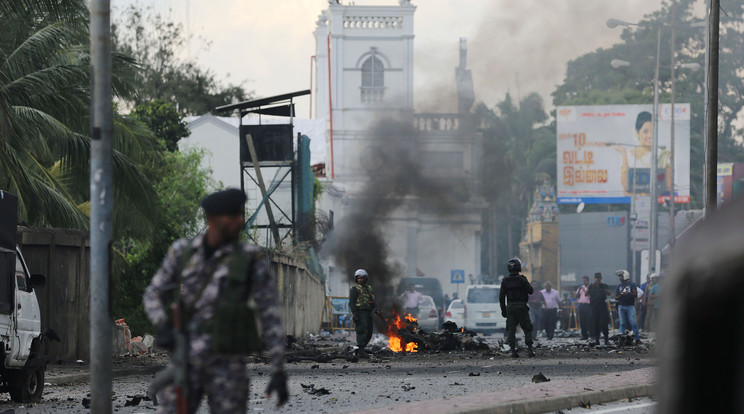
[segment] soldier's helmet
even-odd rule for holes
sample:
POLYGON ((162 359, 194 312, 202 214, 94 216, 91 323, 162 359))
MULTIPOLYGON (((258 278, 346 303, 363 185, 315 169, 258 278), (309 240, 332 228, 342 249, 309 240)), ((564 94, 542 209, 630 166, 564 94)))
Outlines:
POLYGON ((367 272, 363 269, 359 269, 354 273, 355 278, 359 277, 363 277, 367 281, 369 277, 367 272))
POLYGON ((522 266, 521 261, 517 258, 512 258, 507 262, 507 266, 509 273, 517 273, 521 271, 522 270, 522 266))
POLYGON ((618 270, 615 272, 616 276, 621 277, 623 281, 626 281, 630 279, 630 275, 628 271, 623 269, 619 270, 618 270))

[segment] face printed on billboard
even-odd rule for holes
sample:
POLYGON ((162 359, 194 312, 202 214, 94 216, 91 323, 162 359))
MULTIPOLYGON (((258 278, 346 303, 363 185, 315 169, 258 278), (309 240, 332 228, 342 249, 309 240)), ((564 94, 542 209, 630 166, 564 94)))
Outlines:
POLYGON ((567 106, 557 108, 557 129, 558 203, 629 203, 634 195, 648 195, 652 185, 656 185, 660 201, 669 196, 672 182, 670 174, 674 174, 675 202, 689 203, 689 164, 690 104, 675 104, 674 148, 674 168, 672 168, 671 139, 671 105, 659 105, 657 172, 651 172, 653 129, 652 105, 567 106))

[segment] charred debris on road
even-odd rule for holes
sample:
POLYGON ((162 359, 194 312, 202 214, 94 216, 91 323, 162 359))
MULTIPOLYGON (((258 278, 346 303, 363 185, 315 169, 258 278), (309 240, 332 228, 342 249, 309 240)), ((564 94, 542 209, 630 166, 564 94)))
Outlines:
MULTIPOLYGON (((502 340, 492 341, 490 346, 483 337, 472 331, 459 327, 453 322, 445 322, 440 330, 430 332, 419 328, 414 318, 399 318, 395 315, 386 321, 388 327, 387 335, 378 334, 366 349, 370 355, 370 362, 381 362, 388 359, 418 354, 432 354, 467 352, 480 352, 485 357, 508 356, 509 350, 502 340)), ((537 356, 552 356, 581 353, 594 354, 620 354, 627 353, 646 354, 653 349, 653 343, 643 334, 644 344, 634 346, 632 333, 623 333, 612 336, 609 345, 590 346, 588 341, 579 340, 579 334, 571 331, 557 331, 555 341, 539 341, 535 348, 542 350, 537 356)), ((349 342, 349 336, 333 335, 325 333, 304 338, 287 337, 287 362, 292 363, 302 362, 329 363, 339 359, 351 362, 358 362, 354 347, 349 342)), ((265 357, 255 357, 254 362, 264 362, 265 357)))

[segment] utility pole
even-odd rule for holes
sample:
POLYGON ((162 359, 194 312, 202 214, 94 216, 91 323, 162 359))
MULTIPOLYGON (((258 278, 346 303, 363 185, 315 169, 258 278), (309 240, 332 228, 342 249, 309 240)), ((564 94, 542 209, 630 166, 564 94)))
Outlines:
POLYGON ((718 127, 719 53, 719 32, 720 10, 720 0, 710 0, 710 4, 708 24, 708 44, 709 50, 707 66, 707 126, 706 149, 705 187, 705 218, 709 217, 717 208, 717 189, 718 127))
POLYGON ((657 156, 658 148, 658 120, 659 116, 658 105, 658 97, 659 93, 658 89, 659 77, 661 34, 662 26, 657 27, 657 48, 654 83, 653 127, 652 147, 651 150, 650 187, 649 191, 650 199, 650 209, 649 226, 650 230, 649 245, 648 272, 656 272, 657 227, 658 197, 657 193, 658 185, 658 175, 657 171, 658 165, 658 160, 657 156))
POLYGON ((91 412, 98 414, 110 414, 112 409, 111 403, 112 391, 112 340, 113 322, 110 314, 111 270, 111 249, 113 230, 112 133, 113 125, 112 118, 111 51, 110 0, 92 0, 90 16, 90 50, 92 70, 91 126, 90 207, 90 266, 91 270, 90 291, 90 358, 91 412))
POLYGON ((669 219, 670 225, 670 236, 669 243, 670 253, 675 241, 675 188, 674 184, 675 164, 675 66, 676 60, 675 39, 676 9, 675 4, 672 2, 671 43, 671 76, 671 113, 670 136, 670 159, 669 157, 670 169, 669 185, 670 201, 669 219))

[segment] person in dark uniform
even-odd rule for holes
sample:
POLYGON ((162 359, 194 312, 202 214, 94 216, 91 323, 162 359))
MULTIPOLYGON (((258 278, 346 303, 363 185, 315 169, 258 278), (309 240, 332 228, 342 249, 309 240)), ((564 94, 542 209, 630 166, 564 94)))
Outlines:
POLYGON ((356 283, 350 288, 349 299, 349 306, 352 313, 355 326, 358 347, 357 354, 358 358, 368 358, 369 356, 364 349, 369 342, 372 336, 373 328, 372 313, 376 309, 374 294, 372 288, 368 283, 368 274, 364 269, 360 269, 355 272, 355 277, 356 283))
POLYGON ((604 334, 605 345, 609 345, 608 331, 609 315, 606 300, 610 293, 608 286, 602 282, 602 274, 598 271, 594 276, 594 283, 589 286, 588 291, 588 295, 590 300, 591 310, 591 315, 593 323, 593 328, 592 333, 595 341, 589 345, 599 345, 600 331, 604 334))
POLYGON ((507 267, 510 274, 501 280, 500 299, 499 297, 502 314, 506 319, 507 343, 511 347, 513 359, 519 357, 516 346, 516 333, 517 325, 521 326, 525 336, 525 343, 528 348, 528 356, 534 357, 532 333, 533 329, 529 314, 529 308, 527 304, 529 295, 533 293, 533 288, 525 276, 518 273, 521 271, 521 260, 514 258, 507 261, 507 267))

